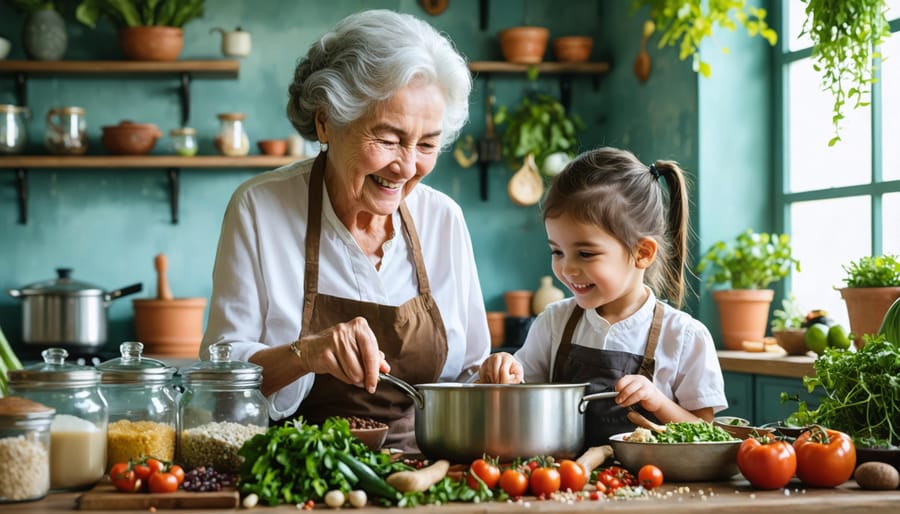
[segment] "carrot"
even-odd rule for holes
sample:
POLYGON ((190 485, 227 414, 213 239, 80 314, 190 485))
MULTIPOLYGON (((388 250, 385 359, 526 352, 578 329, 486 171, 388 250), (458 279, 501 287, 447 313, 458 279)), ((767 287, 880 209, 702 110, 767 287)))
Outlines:
POLYGON ((449 469, 449 462, 446 460, 439 460, 431 465, 414 471, 402 471, 391 474, 386 478, 386 482, 401 492, 420 492, 425 491, 433 485, 445 477, 449 469))

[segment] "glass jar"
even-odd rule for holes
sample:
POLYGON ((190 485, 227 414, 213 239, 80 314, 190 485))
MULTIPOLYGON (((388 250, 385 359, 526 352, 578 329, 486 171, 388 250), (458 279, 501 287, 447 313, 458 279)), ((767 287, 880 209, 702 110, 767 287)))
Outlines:
POLYGON ((60 348, 50 348, 42 351, 43 363, 8 372, 10 394, 24 397, 52 408, 56 411, 50 427, 50 488, 55 491, 73 490, 89 488, 101 479, 105 473, 108 417, 108 405, 100 390, 100 373, 96 368, 65 363, 69 352, 60 348))
POLYGON ((243 121, 247 115, 241 113, 223 113, 216 115, 220 121, 220 128, 214 139, 215 144, 220 153, 227 156, 246 156, 249 152, 249 139, 245 130, 243 121))
POLYGON ((50 466, 49 462, 50 440, 50 426, 55 412, 53 408, 24 398, 11 396, 0 399, 0 464, 0 503, 14 502, 40 499, 48 493, 50 485, 50 466))
POLYGON ((172 144, 172 148, 176 155, 181 156, 193 156, 197 154, 198 148, 195 129, 188 127, 183 127, 170 130, 170 135, 172 144))
POLYGON ((29 113, 28 108, 5 104, 0 104, 0 154, 17 154, 21 153, 27 142, 27 131, 25 125, 25 118, 29 113))
POLYGON ((107 439, 107 469, 117 462, 125 462, 142 457, 152 457, 165 461, 173 461, 175 456, 177 417, 177 406, 172 379, 177 369, 158 360, 142 356, 143 344, 138 342, 123 342, 120 346, 121 356, 102 363, 97 366, 101 373, 101 390, 109 405, 109 421, 107 439))
POLYGON ((246 440, 255 435, 266 431, 269 419, 267 401, 259 389, 262 379, 262 368, 256 364, 230 360, 231 344, 219 343, 209 346, 210 361, 201 361, 181 371, 183 383, 185 390, 179 403, 179 436, 178 443, 179 461, 188 469, 209 465, 222 472, 237 472, 242 460, 237 452, 246 440))
POLYGON ((52 154, 61 155, 81 155, 86 153, 88 145, 85 110, 79 107, 62 107, 49 110, 46 116, 45 146, 52 154))

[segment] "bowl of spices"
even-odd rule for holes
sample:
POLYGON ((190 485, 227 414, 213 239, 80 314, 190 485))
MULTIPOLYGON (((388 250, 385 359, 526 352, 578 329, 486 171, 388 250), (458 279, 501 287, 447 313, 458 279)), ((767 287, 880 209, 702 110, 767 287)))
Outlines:
POLYGON ((389 427, 387 424, 370 418, 353 416, 344 417, 349 423, 351 434, 356 437, 372 451, 379 451, 382 447, 386 439, 389 427))

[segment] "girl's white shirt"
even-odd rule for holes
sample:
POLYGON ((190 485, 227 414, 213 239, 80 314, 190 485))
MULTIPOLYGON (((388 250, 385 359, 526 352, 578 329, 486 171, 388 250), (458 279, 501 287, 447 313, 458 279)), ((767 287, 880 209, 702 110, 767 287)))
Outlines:
MULTIPOLYGON (((715 412, 724 410, 728 405, 724 390, 724 381, 712 337, 705 325, 684 312, 663 303, 664 310, 659 342, 654 356, 655 362, 654 385, 666 396, 688 410, 712 407, 715 412)), ((611 325, 593 309, 585 310, 574 332, 571 343, 595 349, 614 350, 644 355, 656 300, 655 294, 647 288, 649 295, 645 303, 633 315, 611 325)), ((558 348, 567 322, 576 305, 574 297, 551 303, 534 321, 523 345, 514 356, 523 365, 525 382, 542 383, 550 382, 558 348)))
MULTIPOLYGON (((232 359, 245 361, 262 349, 292 343, 299 335, 302 319, 309 178, 313 160, 294 163, 249 179, 235 191, 226 209, 213 273, 213 289, 208 320, 200 355, 208 359, 208 345, 221 341, 233 344, 232 359)), ((420 241, 429 281, 448 336, 448 354, 439 381, 467 381, 488 354, 491 344, 470 236, 460 207, 446 195, 420 182, 406 198, 420 241)), ((319 261, 319 293, 386 305, 397 306, 418 295, 413 257, 401 227, 399 212, 394 214, 395 237, 387 248, 378 271, 334 212, 326 189, 323 193, 322 228, 319 261)), ((314 374, 308 374, 269 396, 270 415, 276 420, 293 414, 313 386, 314 374)))

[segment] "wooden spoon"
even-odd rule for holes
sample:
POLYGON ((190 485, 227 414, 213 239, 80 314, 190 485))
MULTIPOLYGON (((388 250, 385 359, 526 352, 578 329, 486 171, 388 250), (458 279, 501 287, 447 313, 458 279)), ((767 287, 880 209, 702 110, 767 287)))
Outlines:
POLYGON ((638 412, 630 409, 627 415, 628 420, 638 426, 652 431, 658 433, 662 433, 666 431, 666 426, 654 423, 638 412))
POLYGON ((655 25, 653 21, 647 19, 643 26, 643 32, 640 51, 633 64, 633 70, 635 75, 641 83, 645 83, 649 78, 651 67, 650 55, 647 51, 647 41, 655 30, 655 25))
POLYGON ((523 165, 511 178, 509 183, 508 190, 509 195, 513 202, 520 206, 529 206, 538 202, 543 194, 543 181, 536 166, 533 154, 528 154, 523 165))
POLYGON ((154 265, 157 272, 157 290, 158 294, 157 299, 162 300, 172 300, 173 296, 167 277, 167 258, 165 254, 158 254, 154 260, 154 265))

